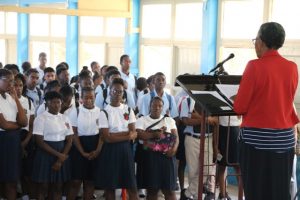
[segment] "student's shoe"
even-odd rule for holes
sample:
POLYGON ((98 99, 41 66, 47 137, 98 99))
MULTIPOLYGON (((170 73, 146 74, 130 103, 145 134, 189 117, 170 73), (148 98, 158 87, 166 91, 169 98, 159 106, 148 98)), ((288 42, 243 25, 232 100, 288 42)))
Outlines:
POLYGON ((146 197, 145 190, 146 189, 140 189, 138 190, 139 194, 140 199, 141 198, 145 198, 146 197))
POLYGON ((205 195, 204 200, 215 200, 215 194, 211 192, 209 192, 205 195))
POLYGON ((230 198, 227 192, 226 193, 224 198, 220 193, 217 200, 231 200, 231 196, 230 198))
POLYGON ((181 190, 180 200, 193 200, 193 198, 189 197, 188 198, 185 194, 186 189, 182 189, 184 190, 181 190))

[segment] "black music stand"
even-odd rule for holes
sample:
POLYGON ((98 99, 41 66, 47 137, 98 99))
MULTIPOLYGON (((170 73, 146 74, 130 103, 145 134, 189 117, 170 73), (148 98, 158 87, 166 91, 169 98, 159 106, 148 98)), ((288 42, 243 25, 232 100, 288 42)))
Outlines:
MULTIPOLYGON (((201 113, 202 116, 230 116, 237 115, 233 110, 232 100, 231 102, 216 86, 216 84, 233 85, 239 85, 242 76, 228 76, 230 75, 222 76, 198 75, 181 75, 176 78, 176 84, 174 85, 182 87, 189 96, 195 100, 195 108, 197 112, 201 113)), ((204 159, 204 149, 206 124, 205 123, 205 117, 202 117, 201 122, 201 136, 200 145, 199 164, 200 162, 199 171, 198 198, 200 200, 202 200, 203 188, 203 181, 204 159)))

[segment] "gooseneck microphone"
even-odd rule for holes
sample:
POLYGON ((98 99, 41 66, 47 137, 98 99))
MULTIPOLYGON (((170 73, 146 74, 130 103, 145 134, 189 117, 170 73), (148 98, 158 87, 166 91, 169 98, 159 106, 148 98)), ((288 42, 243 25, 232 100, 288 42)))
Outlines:
POLYGON ((224 63, 233 58, 235 57, 233 56, 235 56, 232 52, 226 59, 221 62, 217 64, 217 66, 210 70, 209 73, 213 72, 222 66, 223 66, 224 63))

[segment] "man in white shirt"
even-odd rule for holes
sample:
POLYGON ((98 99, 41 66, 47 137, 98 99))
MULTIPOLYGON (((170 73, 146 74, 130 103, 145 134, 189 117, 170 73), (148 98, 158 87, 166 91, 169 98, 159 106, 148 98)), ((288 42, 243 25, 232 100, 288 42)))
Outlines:
POLYGON ((133 94, 134 94, 135 87, 136 83, 136 77, 132 74, 130 72, 130 67, 131 61, 129 55, 123 54, 120 58, 121 72, 120 70, 121 76, 121 78, 125 81, 126 81, 128 85, 127 89, 133 94))
POLYGON ((39 63, 40 63, 38 67, 36 67, 36 68, 39 73, 39 83, 37 84, 41 84, 43 83, 44 71, 45 67, 46 69, 47 57, 46 53, 42 52, 39 55, 39 63))

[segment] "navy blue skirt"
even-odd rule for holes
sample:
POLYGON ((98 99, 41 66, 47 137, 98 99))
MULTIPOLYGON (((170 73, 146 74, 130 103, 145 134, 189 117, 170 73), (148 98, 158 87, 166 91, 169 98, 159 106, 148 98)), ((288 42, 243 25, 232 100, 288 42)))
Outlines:
MULTIPOLYGON (((81 155, 75 145, 73 145, 71 151, 70 155, 71 155, 72 180, 87 180, 91 181, 94 179, 95 173, 95 166, 96 162, 95 161, 96 159, 92 160, 89 160, 81 155)), ((79 139, 81 144, 83 148, 86 153, 89 153, 95 150, 96 150, 98 144, 99 138, 99 133, 98 135, 90 136, 80 136, 79 139)))
POLYGON ((0 182, 15 182, 19 180, 21 172, 21 155, 20 130, 15 130, 11 131, 0 131, 0 182))
POLYGON ((141 162, 138 163, 137 170, 137 178, 138 188, 168 190, 172 191, 176 190, 176 179, 177 175, 176 166, 176 160, 175 156, 171 157, 167 157, 167 156, 161 153, 148 150, 143 150, 142 155, 141 162))
MULTIPOLYGON (((67 181, 70 180, 71 176, 70 159, 68 158, 64 161, 59 171, 54 171, 52 168, 53 164, 57 161, 58 158, 48 153, 39 147, 37 147, 37 150, 34 159, 32 176, 32 180, 35 182, 40 183, 62 183, 67 181)), ((55 142, 45 141, 47 144, 57 151, 62 152, 64 148, 65 144, 65 141, 61 141, 55 142)))
MULTIPOLYGON (((33 138, 32 136, 24 150, 22 152, 22 176, 26 177, 30 177, 32 176, 32 172, 34 156, 35 151, 36 147, 33 140, 33 138)), ((28 131, 24 129, 22 129, 21 132, 21 141, 22 141, 27 137, 28 131)))
POLYGON ((127 141, 123 142, 113 143, 104 143, 100 154, 97 160, 96 169, 95 184, 96 188, 103 189, 114 189, 123 188, 132 189, 136 189, 136 180, 135 173, 133 152, 131 143, 127 141))

